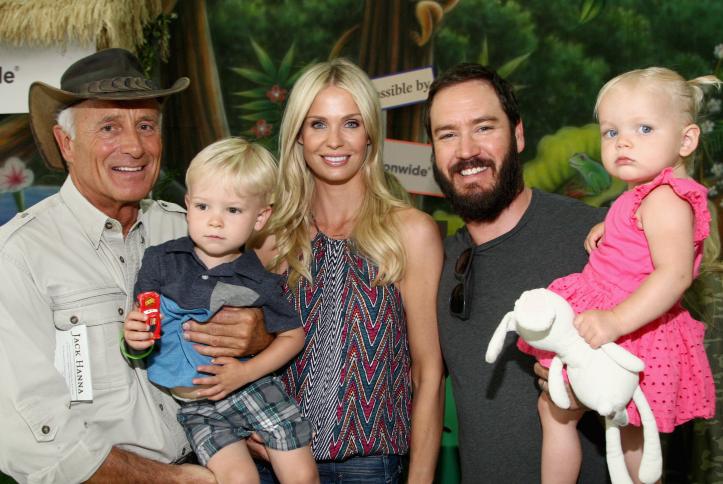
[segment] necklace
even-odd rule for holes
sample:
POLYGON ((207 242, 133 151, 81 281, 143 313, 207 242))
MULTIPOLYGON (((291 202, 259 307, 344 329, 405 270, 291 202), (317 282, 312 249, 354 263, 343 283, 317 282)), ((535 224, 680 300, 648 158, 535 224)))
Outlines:
POLYGON ((320 228, 318 220, 312 212, 311 219, 316 230, 330 238, 337 239, 348 239, 354 227, 357 215, 345 220, 333 228, 323 223, 320 224, 326 229, 320 228), (351 223, 351 229, 349 226, 351 223))

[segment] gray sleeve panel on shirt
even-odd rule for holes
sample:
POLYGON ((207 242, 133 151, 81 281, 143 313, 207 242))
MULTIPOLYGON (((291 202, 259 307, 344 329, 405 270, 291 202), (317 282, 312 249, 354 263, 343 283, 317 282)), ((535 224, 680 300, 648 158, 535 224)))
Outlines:
POLYGON ((266 331, 270 333, 278 333, 301 327, 301 321, 295 310, 283 295, 279 278, 271 278, 263 283, 258 285, 249 281, 249 285, 254 286, 255 290, 240 284, 228 284, 221 282, 217 282, 210 296, 209 309, 213 314, 224 306, 245 307, 260 307, 264 314, 264 322, 266 331))
POLYGON ((209 308, 213 314, 223 306, 250 307, 257 305, 260 296, 256 291, 244 286, 228 284, 219 281, 215 286, 210 297, 209 308))
POLYGON ((302 327, 302 323, 300 318, 295 309, 284 295, 282 289, 280 277, 269 278, 269 283, 264 286, 265 291, 263 307, 265 324, 266 330, 270 333, 279 333, 302 327))

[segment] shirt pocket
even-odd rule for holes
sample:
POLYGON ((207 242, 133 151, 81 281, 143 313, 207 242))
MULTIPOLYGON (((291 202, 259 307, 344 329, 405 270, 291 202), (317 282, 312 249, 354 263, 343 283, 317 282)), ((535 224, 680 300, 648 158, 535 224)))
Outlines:
POLYGON ((37 442, 49 442, 54 440, 58 432, 59 427, 64 420, 64 412, 68 411, 66 407, 48 406, 41 396, 32 396, 16 403, 15 408, 27 425, 37 442))
POLYGON ((76 291, 53 297, 52 308, 54 324, 58 330, 68 331, 84 323, 87 328, 93 388, 99 390, 126 387, 130 384, 131 369, 121 355, 119 346, 126 309, 126 294, 114 286, 110 286, 76 291))

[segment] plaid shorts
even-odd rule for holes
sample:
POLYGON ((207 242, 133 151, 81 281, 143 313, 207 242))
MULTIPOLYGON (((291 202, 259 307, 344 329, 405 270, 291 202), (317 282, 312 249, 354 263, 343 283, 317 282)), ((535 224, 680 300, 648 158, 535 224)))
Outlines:
POLYGON ((285 451, 303 447, 311 441, 311 427, 308 421, 302 418, 296 403, 286 393, 281 383, 275 377, 267 376, 240 389, 219 401, 201 400, 181 403, 177 416, 200 463, 206 465, 213 455, 227 445, 249 437, 254 431, 262 438, 266 446, 272 449, 285 451))

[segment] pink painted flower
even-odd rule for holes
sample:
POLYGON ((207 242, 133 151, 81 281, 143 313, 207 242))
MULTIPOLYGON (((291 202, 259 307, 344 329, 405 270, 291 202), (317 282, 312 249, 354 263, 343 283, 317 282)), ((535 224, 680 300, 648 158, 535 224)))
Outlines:
POLYGON ((262 138, 270 136, 272 132, 273 125, 269 124, 263 119, 257 121, 255 126, 251 130, 254 134, 256 138, 262 138))
POLYGON ((266 92, 266 96, 271 102, 282 103, 286 98, 288 91, 278 85, 274 85, 270 90, 266 92))
POLYGON ((11 157, 6 160, 4 164, 0 169, 0 192, 17 192, 33 184, 34 174, 32 170, 28 169, 23 161, 17 157, 11 157))

